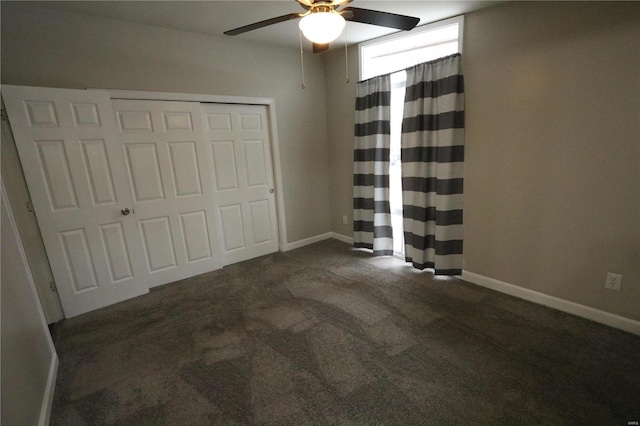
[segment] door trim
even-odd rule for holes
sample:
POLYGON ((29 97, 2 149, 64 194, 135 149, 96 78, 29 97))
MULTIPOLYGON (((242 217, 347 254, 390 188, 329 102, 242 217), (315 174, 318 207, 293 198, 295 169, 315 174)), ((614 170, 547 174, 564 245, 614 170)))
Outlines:
POLYGON ((179 101, 206 103, 222 103, 233 104, 266 105, 270 131, 273 168, 276 191, 276 203, 278 231, 278 245, 279 251, 285 251, 288 243, 286 230, 285 207, 279 145, 277 126, 276 103, 274 98, 251 97, 186 93, 105 89, 98 89, 92 88, 87 90, 107 92, 111 99, 150 100, 179 101))

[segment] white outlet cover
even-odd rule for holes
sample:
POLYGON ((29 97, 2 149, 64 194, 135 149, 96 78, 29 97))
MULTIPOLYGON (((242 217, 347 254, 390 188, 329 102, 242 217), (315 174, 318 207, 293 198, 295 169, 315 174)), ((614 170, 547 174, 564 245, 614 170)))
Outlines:
POLYGON ((612 273, 608 272, 605 284, 605 288, 617 291, 620 291, 622 280, 622 275, 620 274, 612 273))

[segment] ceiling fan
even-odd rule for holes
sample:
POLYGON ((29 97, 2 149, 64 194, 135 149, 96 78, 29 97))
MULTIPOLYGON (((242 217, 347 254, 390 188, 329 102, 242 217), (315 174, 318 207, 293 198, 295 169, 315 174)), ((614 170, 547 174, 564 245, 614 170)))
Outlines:
POLYGON ((224 34, 232 36, 290 20, 302 18, 299 25, 302 32, 313 44, 313 52, 317 53, 327 50, 330 42, 336 39, 341 33, 345 25, 346 20, 402 30, 412 30, 418 23, 420 18, 391 13, 352 7, 343 7, 353 0, 294 0, 304 8, 307 12, 292 13, 258 22, 224 32, 224 34))

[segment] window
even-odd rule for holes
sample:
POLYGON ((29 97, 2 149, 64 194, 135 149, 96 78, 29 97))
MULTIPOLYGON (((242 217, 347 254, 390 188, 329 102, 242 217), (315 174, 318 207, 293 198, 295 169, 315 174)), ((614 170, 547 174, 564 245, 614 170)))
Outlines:
POLYGON ((462 52, 463 16, 457 17, 418 27, 409 32, 401 32, 359 44, 360 70, 360 80, 364 80, 375 76, 405 69, 413 65, 456 53, 462 52))
POLYGON ((407 33, 403 32, 365 42, 359 45, 360 70, 360 81, 379 75, 391 73, 391 139, 389 181, 391 218, 393 231, 394 251, 396 255, 403 256, 404 252, 404 244, 402 220, 402 195, 400 149, 401 128, 403 113, 406 76, 404 69, 420 63, 457 53, 462 52, 463 17, 462 16, 419 27, 407 33))

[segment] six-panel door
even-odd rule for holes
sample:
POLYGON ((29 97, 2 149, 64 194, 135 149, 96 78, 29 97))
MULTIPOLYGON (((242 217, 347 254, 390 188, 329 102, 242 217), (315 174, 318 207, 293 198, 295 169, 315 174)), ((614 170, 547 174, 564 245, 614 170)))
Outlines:
POLYGON ((107 92, 10 86, 3 86, 2 90, 12 129, 49 260, 66 317, 70 317, 140 295, 148 292, 148 275, 144 269, 142 241, 132 218, 122 215, 121 210, 132 205, 133 197, 126 179, 126 170, 119 147, 110 99, 107 92))
POLYGON ((143 242, 145 265, 150 276, 150 285, 155 286, 210 271, 221 267, 216 226, 212 179, 208 148, 205 138, 200 103, 188 102, 113 100, 113 106, 127 171, 127 176, 134 200, 134 216, 143 242))
POLYGON ((278 249, 274 183, 269 134, 266 107, 257 105, 202 104, 202 109, 204 113, 206 136, 210 146, 214 178, 213 194, 216 207, 222 259, 225 265, 241 261, 274 252, 278 249))

